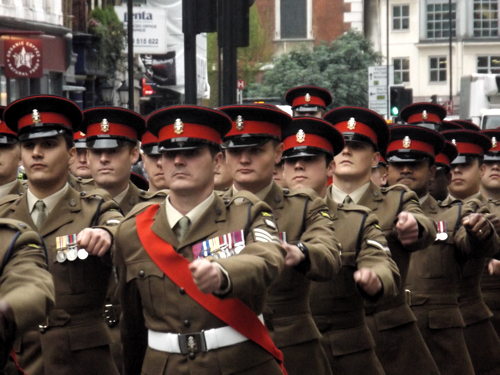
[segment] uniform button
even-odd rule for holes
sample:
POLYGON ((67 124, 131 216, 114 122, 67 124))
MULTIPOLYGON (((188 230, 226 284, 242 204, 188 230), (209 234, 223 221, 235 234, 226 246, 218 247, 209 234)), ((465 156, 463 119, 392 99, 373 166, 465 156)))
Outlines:
POLYGON ((70 206, 72 207, 76 206, 76 203, 74 199, 71 199, 69 203, 70 206))
POLYGON ((86 192, 85 191, 81 191, 80 194, 81 196, 85 196, 86 194, 86 192))
POLYGON ((179 292, 181 295, 185 295, 186 293, 185 289, 183 288, 179 288, 179 292))
POLYGON ((144 270, 140 270, 138 273, 139 277, 143 278, 145 275, 145 271, 144 270))
POLYGON ((191 322, 188 320, 184 320, 183 323, 186 328, 189 328, 191 326, 191 322))

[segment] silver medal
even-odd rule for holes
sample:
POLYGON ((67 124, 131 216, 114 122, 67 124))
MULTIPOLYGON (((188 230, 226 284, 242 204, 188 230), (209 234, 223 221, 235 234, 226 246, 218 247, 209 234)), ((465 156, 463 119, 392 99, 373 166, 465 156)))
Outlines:
POLYGON ((77 259, 78 251, 76 248, 70 248, 67 252, 66 256, 69 261, 73 261, 77 259))
POLYGON ((58 250, 56 255, 56 259, 59 263, 63 263, 66 259, 66 255, 63 250, 58 250))
POLYGON ((83 260, 87 258, 89 254, 88 253, 85 249, 79 249, 78 251, 78 255, 77 255, 79 259, 83 260))
POLYGON ((445 232, 440 232, 436 234, 436 239, 440 241, 444 241, 447 240, 448 236, 449 235, 445 232))

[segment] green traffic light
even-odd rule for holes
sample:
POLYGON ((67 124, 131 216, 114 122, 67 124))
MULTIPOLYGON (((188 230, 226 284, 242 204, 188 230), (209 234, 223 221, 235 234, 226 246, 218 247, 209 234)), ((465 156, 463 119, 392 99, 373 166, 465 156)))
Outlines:
POLYGON ((393 116, 397 116, 399 114, 399 110, 397 106, 396 108, 395 106, 391 108, 391 115, 393 116))

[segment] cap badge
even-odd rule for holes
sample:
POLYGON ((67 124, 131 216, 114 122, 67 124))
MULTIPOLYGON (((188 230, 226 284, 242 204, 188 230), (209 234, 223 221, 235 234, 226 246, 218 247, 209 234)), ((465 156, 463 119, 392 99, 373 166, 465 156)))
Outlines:
POLYGON ((107 119, 105 118, 103 118, 100 125, 101 131, 105 133, 109 132, 109 123, 107 119))
POLYGON ((427 120, 428 116, 428 114, 426 110, 423 110, 422 115, 423 120, 427 120))
POLYGON ((305 140, 306 135, 304 131, 301 129, 300 128, 296 134, 296 141, 299 143, 303 143, 305 140))
POLYGON ((403 147, 407 149, 410 148, 411 144, 411 140, 409 136, 405 136, 403 140, 403 147))
POLYGON ((456 146, 456 139, 452 139, 451 143, 456 146))
POLYGON ((354 130, 356 126, 356 122, 354 118, 355 117, 351 117, 348 121, 347 124, 347 128, 350 130, 354 130))
POLYGON ((311 97, 309 93, 306 93, 305 97, 304 98, 305 102, 308 103, 311 101, 311 97))
POLYGON ((81 137, 84 137, 85 135, 85 133, 84 133, 81 131, 79 132, 81 137))
POLYGON ((496 137, 493 136, 491 140, 492 144, 492 148, 496 148, 497 146, 497 141, 496 137))
POLYGON ((32 120, 35 125, 37 125, 41 123, 41 118, 39 113, 37 109, 33 109, 32 114, 32 120))
POLYGON ((236 128, 238 131, 242 131, 244 128, 244 121, 242 116, 240 115, 239 114, 236 118, 236 128))
POLYGON ((177 134, 182 134, 184 130, 184 125, 181 119, 179 118, 177 118, 174 123, 174 132, 177 134))

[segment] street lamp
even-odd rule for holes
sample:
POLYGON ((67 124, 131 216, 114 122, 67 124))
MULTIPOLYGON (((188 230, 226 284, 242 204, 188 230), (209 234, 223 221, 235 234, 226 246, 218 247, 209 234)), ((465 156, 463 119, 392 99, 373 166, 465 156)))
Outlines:
POLYGON ((106 81, 101 87, 101 91, 102 97, 103 100, 106 105, 111 105, 113 100, 114 92, 114 87, 111 85, 106 81))
POLYGON ((129 88, 127 82, 125 81, 127 80, 123 81, 121 86, 117 89, 119 96, 121 105, 124 107, 127 107, 129 100, 129 88))

